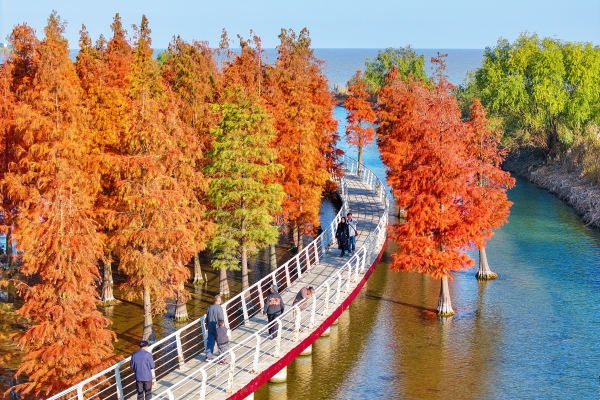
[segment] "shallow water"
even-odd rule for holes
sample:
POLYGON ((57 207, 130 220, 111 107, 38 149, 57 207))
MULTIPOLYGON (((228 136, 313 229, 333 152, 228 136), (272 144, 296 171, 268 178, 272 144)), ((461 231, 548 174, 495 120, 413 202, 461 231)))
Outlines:
MULTIPOLYGON (((454 273, 450 288, 455 316, 440 322, 435 315, 440 283, 418 274, 391 271, 388 264, 397 246, 389 242, 381 262, 360 294, 340 319, 329 338, 319 338, 313 347, 313 355, 298 358, 288 368, 288 382, 284 384, 267 384, 256 392, 256 399, 339 399, 362 398, 442 399, 469 398, 492 399, 529 398, 553 399, 566 398, 599 398, 600 340, 600 231, 585 226, 573 210, 553 195, 532 185, 523 179, 517 179, 517 186, 509 192, 509 198, 514 202, 508 224, 499 229, 490 241, 487 248, 490 266, 500 277, 493 281, 479 283, 475 278, 476 268, 454 273)), ((385 174, 375 146, 371 146, 363 159, 380 177, 385 174)), ((342 122, 346 112, 338 107, 335 114, 342 122)))

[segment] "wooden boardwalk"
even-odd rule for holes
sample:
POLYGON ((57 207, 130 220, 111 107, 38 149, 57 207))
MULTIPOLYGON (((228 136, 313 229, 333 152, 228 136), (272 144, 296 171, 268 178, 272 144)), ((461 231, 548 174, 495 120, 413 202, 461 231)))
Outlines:
MULTIPOLYGON (((245 324, 232 331, 232 338, 229 344, 229 349, 233 349, 236 368, 230 368, 232 357, 228 357, 229 364, 222 365, 215 361, 207 362, 203 353, 185 361, 185 368, 176 370, 160 378, 154 389, 155 398, 167 398, 185 399, 198 398, 201 391, 205 392, 206 398, 224 399, 233 395, 246 386, 262 372, 267 370, 275 363, 300 345, 307 347, 308 339, 332 313, 336 307, 326 307, 312 311, 314 320, 310 322, 311 314, 311 303, 301 315, 301 330, 295 323, 298 318, 291 315, 287 320, 283 319, 281 337, 294 338, 289 340, 269 339, 265 333, 257 334, 266 327, 267 318, 259 313, 249 317, 245 324), (256 342, 260 342, 260 354, 268 354, 256 362, 256 342), (201 389, 203 378, 206 373, 205 388, 201 389)), ((340 251, 334 243, 320 258, 318 264, 314 265, 281 294, 288 311, 298 291, 305 286, 320 287, 327 281, 334 282, 330 290, 323 294, 333 304, 341 304, 345 295, 349 295, 360 282, 359 270, 353 266, 361 263, 360 253, 351 260, 348 256, 340 257, 340 251), (349 274, 355 274, 351 280, 346 279, 349 274), (342 274, 345 280, 341 289, 342 274), (346 263, 352 261, 350 269, 346 263)), ((375 232, 385 211, 381 190, 373 190, 369 184, 354 174, 348 173, 345 177, 347 188, 347 211, 352 212, 359 234, 357 238, 356 248, 360 249, 371 232, 375 232)), ((370 268, 370 261, 366 268, 370 268)))

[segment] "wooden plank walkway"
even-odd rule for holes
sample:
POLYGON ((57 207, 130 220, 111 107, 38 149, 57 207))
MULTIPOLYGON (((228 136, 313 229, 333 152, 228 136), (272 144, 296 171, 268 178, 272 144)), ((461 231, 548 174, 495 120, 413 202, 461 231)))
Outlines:
MULTIPOLYGON (((168 398, 159 395, 167 388, 171 388, 174 398, 181 399, 198 398, 203 376, 197 372, 204 365, 207 376, 206 398, 224 399, 248 384, 256 375, 277 361, 278 357, 265 357, 258 364, 258 371, 253 371, 252 356, 255 351, 256 340, 250 340, 258 331, 266 326, 267 318, 259 313, 251 317, 245 324, 232 331, 232 338, 229 344, 229 350, 238 344, 243 343, 235 352, 237 368, 229 374, 223 372, 228 369, 227 364, 221 365, 214 362, 207 363, 203 354, 191 359, 185 360, 185 369, 173 371, 159 380, 153 391, 156 398, 168 398), (227 392, 228 382, 233 384, 227 392)), ((349 174, 344 177, 347 184, 348 208, 357 222, 358 235, 356 248, 360 249, 369 234, 375 230, 384 212, 384 207, 377 192, 359 177, 349 174)), ((318 287, 330 278, 347 271, 345 264, 349 261, 349 257, 339 257, 340 252, 335 244, 321 258, 318 264, 313 266, 285 292, 281 293, 287 310, 291 305, 298 291, 305 286, 318 287)), ((281 341, 279 357, 283 356, 310 335, 328 315, 327 310, 321 310, 318 314, 313 328, 305 329, 298 333, 297 340, 281 341)), ((263 334, 261 338, 261 351, 276 354, 276 341, 263 334)), ((284 322, 282 330, 294 330, 294 326, 284 322)))

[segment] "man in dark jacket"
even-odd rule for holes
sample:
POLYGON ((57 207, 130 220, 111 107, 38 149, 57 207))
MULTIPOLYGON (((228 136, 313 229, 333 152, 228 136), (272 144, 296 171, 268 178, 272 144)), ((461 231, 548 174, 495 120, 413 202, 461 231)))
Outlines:
POLYGON ((140 349, 131 356, 130 365, 134 373, 136 382, 137 396, 137 400, 150 400, 152 397, 152 387, 155 382, 153 375, 153 371, 155 367, 152 355, 148 350, 148 341, 142 340, 139 345, 140 349))
POLYGON ((219 320, 224 320, 224 314, 223 310, 221 306, 222 300, 220 294, 215 296, 214 304, 209 307, 206 314, 207 336, 206 361, 210 361, 213 357, 214 347, 216 340, 216 336, 218 325, 219 320))
POLYGON ((266 299, 263 314, 267 314, 269 325, 269 333, 271 338, 274 338, 277 332, 277 324, 273 321, 284 312, 284 305, 283 301, 281 297, 277 291, 277 287, 273 284, 270 288, 270 293, 266 299))

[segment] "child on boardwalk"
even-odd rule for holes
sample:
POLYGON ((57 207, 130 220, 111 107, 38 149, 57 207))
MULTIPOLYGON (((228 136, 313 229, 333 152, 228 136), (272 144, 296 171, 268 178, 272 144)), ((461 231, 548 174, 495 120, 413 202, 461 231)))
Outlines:
POLYGON ((226 357, 222 355, 228 351, 229 338, 227 333, 228 329, 224 326, 224 320, 220 319, 218 322, 219 325, 216 331, 216 342, 219 350, 220 356, 222 356, 220 363, 222 364, 226 364, 226 357))

